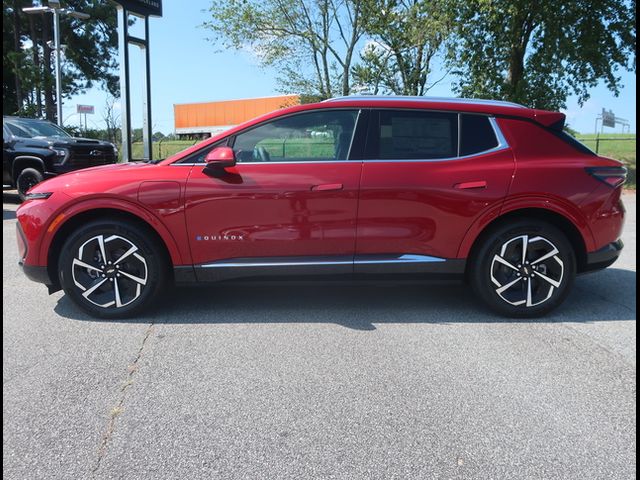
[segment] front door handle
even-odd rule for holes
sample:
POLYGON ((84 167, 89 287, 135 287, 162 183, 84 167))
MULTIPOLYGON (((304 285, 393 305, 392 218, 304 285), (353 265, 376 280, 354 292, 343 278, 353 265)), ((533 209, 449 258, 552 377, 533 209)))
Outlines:
POLYGON ((313 191, 333 191, 342 190, 343 188, 343 184, 339 184, 335 183, 337 184, 324 184, 312 186, 311 189, 313 191))
POLYGON ((485 181, 473 181, 469 182, 465 182, 459 183, 454 185, 454 188, 459 189, 483 189, 487 188, 487 182, 485 181))

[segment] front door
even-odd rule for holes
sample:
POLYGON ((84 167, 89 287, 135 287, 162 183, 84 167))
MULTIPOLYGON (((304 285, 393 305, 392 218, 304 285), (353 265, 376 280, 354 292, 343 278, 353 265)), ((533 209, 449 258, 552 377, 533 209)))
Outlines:
POLYGON ((289 274, 328 273, 352 273, 356 228, 356 218, 361 162, 347 161, 359 114, 358 110, 323 110, 299 113, 270 121, 244 131, 227 140, 237 156, 237 165, 216 176, 204 172, 199 163, 193 166, 186 188, 186 217, 192 255, 199 281, 218 280, 232 277, 289 274))

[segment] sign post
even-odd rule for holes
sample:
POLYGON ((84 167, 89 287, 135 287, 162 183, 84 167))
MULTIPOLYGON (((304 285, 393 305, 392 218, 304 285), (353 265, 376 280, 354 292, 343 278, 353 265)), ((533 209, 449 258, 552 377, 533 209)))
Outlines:
POLYGON ((149 34, 149 16, 162 17, 162 0, 114 0, 117 6, 120 76, 121 104, 122 157, 125 162, 131 160, 131 109, 130 76, 129 53, 128 48, 130 44, 137 46, 142 50, 145 59, 143 81, 145 94, 143 98, 143 158, 150 161, 153 155, 152 146, 152 137, 150 73, 149 34), (129 14, 143 17, 144 25, 144 38, 139 38, 129 34, 129 14))
POLYGON ((83 115, 84 115, 84 129, 85 135, 88 129, 87 124, 87 119, 86 115, 88 114, 92 114, 92 116, 95 112, 95 109, 93 105, 85 105, 77 104, 77 113, 83 115))

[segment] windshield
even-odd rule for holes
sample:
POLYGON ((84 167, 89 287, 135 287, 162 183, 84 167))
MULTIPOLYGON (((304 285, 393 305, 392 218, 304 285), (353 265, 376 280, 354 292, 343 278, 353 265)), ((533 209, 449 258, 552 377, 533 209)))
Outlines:
POLYGON ((10 120, 5 120, 5 125, 14 136, 29 138, 40 137, 70 137, 70 135, 59 127, 52 123, 44 121, 29 119, 12 119, 10 120))

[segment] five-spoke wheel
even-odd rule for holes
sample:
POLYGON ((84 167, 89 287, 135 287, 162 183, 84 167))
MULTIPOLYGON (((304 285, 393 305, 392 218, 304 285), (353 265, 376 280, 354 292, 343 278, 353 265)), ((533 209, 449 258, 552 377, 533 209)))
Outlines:
POLYGON ((573 250, 565 235, 554 226, 535 220, 524 220, 511 225, 505 225, 488 234, 475 252, 471 265, 470 278, 475 291, 490 307, 502 314, 515 317, 528 317, 542 315, 559 305, 566 295, 575 275, 575 258, 573 250))
POLYGON ((122 222, 94 222, 75 232, 68 240, 63 248, 60 260, 60 281, 66 293, 84 309, 93 315, 110 318, 131 315, 149 302, 163 285, 166 274, 166 263, 162 252, 152 235, 135 225, 122 222))

